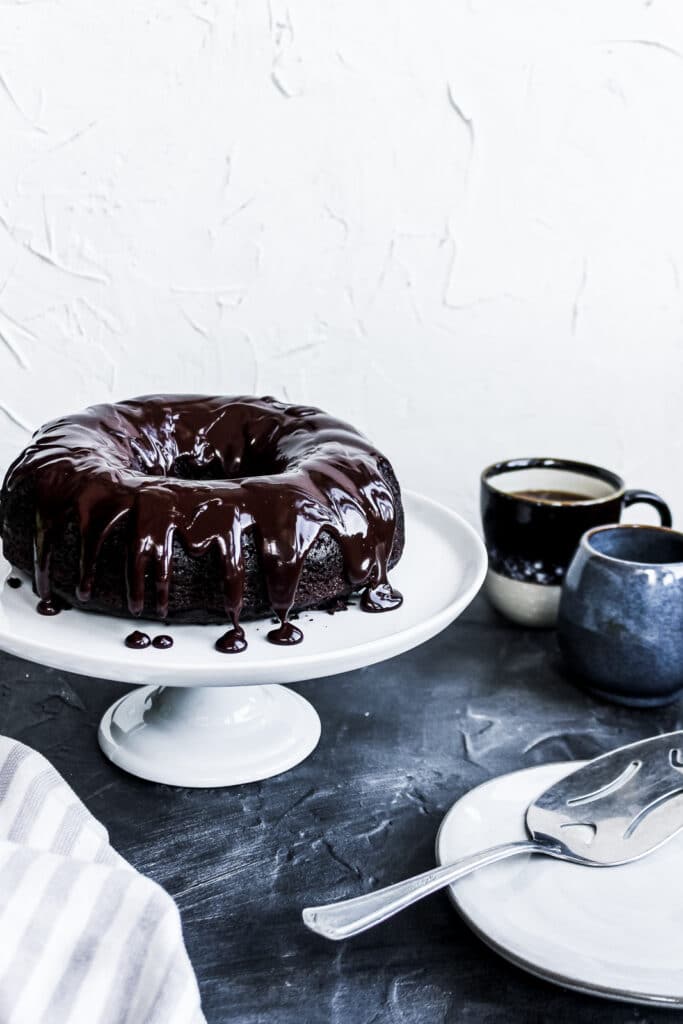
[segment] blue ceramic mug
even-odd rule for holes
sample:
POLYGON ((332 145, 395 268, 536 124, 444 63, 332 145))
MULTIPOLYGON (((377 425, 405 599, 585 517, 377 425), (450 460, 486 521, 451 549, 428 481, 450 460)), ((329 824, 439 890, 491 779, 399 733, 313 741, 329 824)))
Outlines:
POLYGON ((646 707, 666 704, 676 699, 683 688, 683 533, 663 527, 623 524, 597 527, 584 534, 568 570, 563 584, 559 610, 558 633, 561 650, 571 670, 586 687, 598 695, 621 704, 646 707))

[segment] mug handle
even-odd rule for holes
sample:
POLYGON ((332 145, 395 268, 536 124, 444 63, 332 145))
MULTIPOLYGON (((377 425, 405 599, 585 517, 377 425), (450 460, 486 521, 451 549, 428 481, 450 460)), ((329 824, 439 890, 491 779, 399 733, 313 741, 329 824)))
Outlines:
POLYGON ((656 494, 646 490, 632 489, 625 491, 623 498, 623 506, 625 508, 638 503, 643 503, 648 504, 655 508, 659 515, 662 527, 672 527, 672 517, 670 509, 664 500, 656 494))

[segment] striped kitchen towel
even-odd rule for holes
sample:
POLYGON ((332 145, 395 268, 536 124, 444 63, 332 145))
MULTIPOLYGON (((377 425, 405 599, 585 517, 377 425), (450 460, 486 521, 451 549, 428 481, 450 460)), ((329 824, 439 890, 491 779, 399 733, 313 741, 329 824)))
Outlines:
POLYGON ((178 910, 163 888, 138 873, 110 847, 107 832, 45 758, 19 742, 0 736, 0 1024, 200 1024, 204 1022, 196 980, 185 950, 178 910))

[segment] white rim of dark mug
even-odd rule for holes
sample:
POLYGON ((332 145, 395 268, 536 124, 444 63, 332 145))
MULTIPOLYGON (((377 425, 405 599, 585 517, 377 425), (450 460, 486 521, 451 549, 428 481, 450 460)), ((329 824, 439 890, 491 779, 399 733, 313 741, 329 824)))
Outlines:
POLYGON ((556 457, 529 457, 511 459, 491 464, 482 471, 480 479, 482 483, 496 494, 518 502, 534 505, 547 505, 553 507, 591 506, 603 504, 624 496, 626 489, 625 482, 619 475, 599 466, 556 457), (600 479, 608 484, 614 481, 619 481, 619 485, 614 485, 614 490, 604 497, 573 501, 563 500, 554 501, 549 499, 524 497, 501 490, 492 482, 495 476, 521 471, 528 471, 533 469, 565 471, 600 479))

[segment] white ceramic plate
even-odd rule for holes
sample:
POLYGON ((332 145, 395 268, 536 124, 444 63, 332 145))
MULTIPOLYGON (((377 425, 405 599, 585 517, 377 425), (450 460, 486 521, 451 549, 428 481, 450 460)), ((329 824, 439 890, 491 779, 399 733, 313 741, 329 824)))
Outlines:
MULTIPOLYGON (((236 656, 215 652, 214 641, 226 630, 225 626, 162 625, 73 611, 46 618, 35 613, 36 598, 28 584, 16 591, 0 583, 0 650, 60 669, 132 683, 183 686, 222 686, 289 682, 331 675, 372 664, 412 648, 440 632, 464 610, 479 590, 486 572, 486 553, 479 536, 459 515, 425 498, 409 493, 404 495, 406 514, 406 546, 403 558, 389 578, 405 597, 401 608, 384 614, 367 614, 354 607, 343 613, 305 612, 301 615, 304 643, 288 649, 270 644, 264 637, 272 627, 269 620, 244 624, 249 648, 236 656), (171 633, 175 642, 171 650, 129 650, 122 641, 135 628, 154 634, 171 633)), ((0 564, 0 580, 5 581, 10 566, 0 564)))
MULTIPOLYGON (((683 835, 679 835, 653 854, 633 864, 615 868, 589 868, 540 856, 520 856, 488 867, 458 881, 450 889, 453 902, 464 920, 489 946, 520 967, 559 985, 604 997, 623 1001, 683 1008, 683 955, 680 936, 683 905, 683 835)), ((437 858, 440 864, 498 843, 527 838, 524 823, 526 808, 543 790, 584 762, 572 762, 534 767, 492 780, 466 794, 445 816, 437 838, 437 858)))

